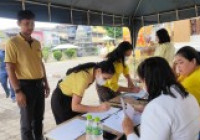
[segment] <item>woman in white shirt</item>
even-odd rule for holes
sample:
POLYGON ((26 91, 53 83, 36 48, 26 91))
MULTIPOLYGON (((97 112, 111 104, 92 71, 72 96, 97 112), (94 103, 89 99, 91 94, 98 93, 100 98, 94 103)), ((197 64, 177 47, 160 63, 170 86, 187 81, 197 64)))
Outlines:
POLYGON ((194 96, 186 92, 184 88, 178 83, 174 74, 166 60, 160 57, 153 57, 147 59, 139 65, 138 70, 138 74, 141 80, 144 84, 144 88, 149 94, 149 102, 145 108, 142 117, 141 122, 140 137, 137 136, 133 130, 134 123, 126 116, 123 122, 123 128, 128 140, 198 140, 198 136, 200 129, 200 109, 198 103, 194 97, 194 96))

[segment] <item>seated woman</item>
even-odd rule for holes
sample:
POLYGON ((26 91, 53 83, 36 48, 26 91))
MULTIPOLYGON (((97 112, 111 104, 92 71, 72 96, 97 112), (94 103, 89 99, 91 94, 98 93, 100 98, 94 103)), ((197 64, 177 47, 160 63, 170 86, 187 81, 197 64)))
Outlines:
POLYGON ((179 50, 178 51, 175 56, 175 65, 178 71, 179 75, 178 79, 179 81, 187 91, 195 96, 199 103, 200 105, 200 56, 197 51, 193 48, 189 46, 185 46, 187 47, 184 47, 179 50))
POLYGON ((139 77, 144 85, 144 89, 145 88, 149 94, 149 102, 145 108, 143 114, 142 113, 140 132, 140 139, 133 130, 134 122, 127 117, 126 116, 123 122, 123 128, 128 140, 198 140, 198 136, 200 128, 200 109, 197 101, 193 95, 188 93, 183 87, 177 80, 172 70, 166 60, 160 57, 153 57, 147 59, 139 65, 138 69, 138 73, 139 77))
POLYGON ((63 80, 59 81, 57 86, 53 93, 51 100, 51 103, 52 111, 56 121, 56 124, 59 124, 67 120, 72 118, 77 115, 81 113, 92 112, 101 112, 106 111, 111 107, 106 103, 104 103, 98 106, 93 106, 85 105, 81 104, 82 98, 86 89, 96 80, 96 83, 101 85, 106 82, 104 81, 111 78, 115 72, 114 66, 113 66, 112 62, 104 61, 103 62, 97 63, 88 63, 80 65, 77 66, 68 70, 66 76, 63 80))
POLYGON ((97 85, 97 90, 99 97, 101 101, 107 101, 115 97, 121 93, 119 92, 139 92, 140 89, 134 86, 133 82, 129 74, 129 69, 125 62, 130 55, 132 54, 133 50, 132 46, 129 42, 125 41, 121 43, 120 43, 118 47, 107 55, 106 57, 108 60, 113 62, 115 70, 115 72, 112 78, 106 81, 106 83, 102 85, 97 85), (118 86, 119 78, 122 73, 126 78, 128 83, 128 87, 124 87, 119 85, 118 86))

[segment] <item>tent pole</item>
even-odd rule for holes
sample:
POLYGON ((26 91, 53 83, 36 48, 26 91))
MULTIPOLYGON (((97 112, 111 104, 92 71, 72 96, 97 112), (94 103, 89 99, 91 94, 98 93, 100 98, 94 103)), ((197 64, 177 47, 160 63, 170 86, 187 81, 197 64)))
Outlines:
POLYGON ((121 19, 122 21, 122 25, 120 26, 124 26, 124 14, 121 19))
POLYGON ((25 0, 22 0, 22 10, 25 10, 25 0))
POLYGON ((89 26, 90 24, 90 10, 88 10, 87 13, 87 20, 89 26))
POLYGON ((158 12, 158 24, 160 24, 160 14, 158 12))
POLYGON ((113 26, 115 26, 115 15, 113 13, 113 26))
POLYGON ((49 20, 51 23, 51 0, 48 0, 48 14, 49 20))
POLYGON ((101 18, 102 26, 104 25, 104 16, 103 18, 104 14, 102 10, 101 18))
POLYGON ((73 24, 73 13, 72 8, 71 6, 70 12, 71 24, 73 24))
POLYGON ((197 18, 198 16, 198 8, 196 4, 195 6, 195 14, 197 18))
POLYGON ((179 11, 178 10, 174 11, 176 12, 176 20, 179 20, 179 11))

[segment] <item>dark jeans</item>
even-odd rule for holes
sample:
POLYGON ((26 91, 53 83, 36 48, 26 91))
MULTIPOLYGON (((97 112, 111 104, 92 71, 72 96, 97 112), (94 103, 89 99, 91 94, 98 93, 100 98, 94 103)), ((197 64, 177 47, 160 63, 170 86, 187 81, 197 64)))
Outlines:
POLYGON ((0 81, 3 88, 7 96, 9 97, 10 94, 11 99, 15 100, 15 93, 12 87, 11 88, 11 84, 10 83, 8 87, 8 74, 5 72, 0 72, 0 81), (9 87, 10 85, 10 89, 9 87))
POLYGON ((44 112, 45 105, 44 98, 45 100, 44 93, 44 88, 42 80, 20 80, 20 82, 21 88, 26 97, 26 101, 27 103, 26 107, 20 107, 21 121, 20 119, 21 127, 21 139, 24 140, 43 140, 42 129, 43 131, 43 124, 42 124, 44 112))
POLYGON ((72 101, 72 97, 67 96, 63 94, 59 87, 57 87, 54 91, 52 95, 51 102, 51 106, 54 117, 56 121, 56 123, 57 125, 74 117, 77 115, 81 114, 80 113, 72 111, 71 107, 72 101))
POLYGON ((113 98, 114 98, 120 94, 120 93, 114 91, 109 88, 102 86, 98 86, 100 85, 96 84, 96 87, 99 98, 101 102, 105 102, 113 98))

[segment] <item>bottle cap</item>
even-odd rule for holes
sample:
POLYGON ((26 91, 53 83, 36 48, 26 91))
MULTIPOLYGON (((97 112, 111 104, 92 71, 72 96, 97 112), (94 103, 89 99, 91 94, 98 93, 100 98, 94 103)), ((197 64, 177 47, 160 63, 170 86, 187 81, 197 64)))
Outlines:
POLYGON ((100 118, 98 117, 97 117, 93 120, 96 122, 100 122, 100 118))
POLYGON ((87 120, 92 120, 92 115, 89 114, 86 116, 87 120))

